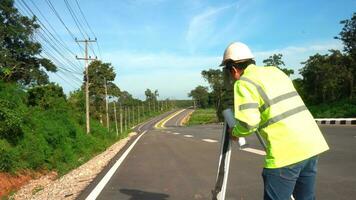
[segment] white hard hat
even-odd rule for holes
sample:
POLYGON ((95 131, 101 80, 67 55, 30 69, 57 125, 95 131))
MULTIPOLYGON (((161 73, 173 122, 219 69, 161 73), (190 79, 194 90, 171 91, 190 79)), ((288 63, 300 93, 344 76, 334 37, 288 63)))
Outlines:
POLYGON ((225 50, 223 60, 220 66, 224 66, 225 65, 227 61, 232 60, 230 61, 241 62, 249 59, 253 59, 254 57, 250 50, 248 46, 240 42, 233 42, 235 43, 231 43, 225 50))

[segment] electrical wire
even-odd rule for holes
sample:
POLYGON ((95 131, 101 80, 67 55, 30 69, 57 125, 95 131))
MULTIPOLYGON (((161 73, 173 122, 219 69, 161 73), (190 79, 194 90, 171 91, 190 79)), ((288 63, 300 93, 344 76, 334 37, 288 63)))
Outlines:
MULTIPOLYGON (((97 39, 97 36, 96 35, 89 24, 85 16, 83 11, 82 10, 78 1, 79 0, 75 0, 77 6, 80 12, 83 19, 84 19, 85 23, 89 29, 92 34, 93 34, 96 39, 97 39)), ((102 60, 102 55, 100 46, 98 41, 96 42, 100 57, 102 60)))

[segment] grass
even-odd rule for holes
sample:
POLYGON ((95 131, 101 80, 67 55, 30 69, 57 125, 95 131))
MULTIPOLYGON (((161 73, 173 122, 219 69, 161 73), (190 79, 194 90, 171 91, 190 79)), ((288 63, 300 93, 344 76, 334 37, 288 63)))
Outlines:
POLYGON ((188 126, 192 125, 207 124, 212 123, 216 123, 218 122, 218 118, 217 118, 215 109, 211 108, 206 108, 208 109, 198 109, 192 113, 192 114, 187 124, 188 126))

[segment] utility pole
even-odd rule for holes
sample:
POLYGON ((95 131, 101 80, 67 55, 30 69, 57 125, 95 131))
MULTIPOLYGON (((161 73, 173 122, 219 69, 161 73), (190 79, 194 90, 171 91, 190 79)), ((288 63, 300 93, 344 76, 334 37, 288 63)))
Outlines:
POLYGON ((137 107, 138 115, 138 125, 140 122, 140 106, 139 102, 137 107))
POLYGON ((114 100, 113 104, 114 102, 114 111, 115 119, 116 133, 117 138, 118 136, 118 130, 117 121, 116 108, 116 103, 114 100))
POLYGON ((88 66, 88 61, 91 60, 96 60, 96 57, 95 59, 90 57, 90 55, 88 58, 88 44, 91 42, 95 42, 97 41, 95 37, 95 40, 90 40, 90 37, 87 41, 87 39, 83 40, 79 40, 75 39, 75 40, 78 44, 80 42, 84 42, 85 46, 85 57, 83 58, 75 57, 79 60, 84 60, 85 62, 85 75, 86 81, 85 85, 86 99, 86 124, 87 134, 91 133, 90 132, 90 123, 89 98, 89 83, 88 66))
POLYGON ((125 118, 125 129, 126 131, 128 126, 127 125, 128 121, 127 108, 127 107, 124 108, 125 112, 124 110, 125 118))
POLYGON ((105 95, 106 107, 106 117, 107 127, 108 131, 110 131, 109 122, 110 118, 109 120, 108 107, 108 102, 107 89, 107 85, 106 78, 104 78, 105 95))
POLYGON ((130 112, 130 108, 128 105, 128 129, 130 129, 131 119, 130 112))
POLYGON ((156 112, 156 104, 154 99, 153 101, 153 108, 154 106, 153 111, 156 112))
POLYGON ((123 130, 123 118, 122 111, 123 113, 121 102, 120 103, 120 109, 119 107, 120 115, 120 134, 122 134, 123 130))
POLYGON ((146 103, 142 102, 142 115, 145 119, 145 104, 146 103))
POLYGON ((148 102, 148 113, 150 116, 151 109, 150 102, 148 102))
POLYGON ((132 125, 136 124, 135 123, 135 109, 133 104, 132 109, 132 125))

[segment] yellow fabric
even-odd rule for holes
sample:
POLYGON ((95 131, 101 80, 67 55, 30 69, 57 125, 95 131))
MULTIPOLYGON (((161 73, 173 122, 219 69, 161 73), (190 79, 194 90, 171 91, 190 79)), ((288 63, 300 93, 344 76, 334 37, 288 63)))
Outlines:
POLYGON ((289 165, 306 159, 319 154, 329 149, 327 144, 310 112, 308 111, 299 95, 296 92, 291 80, 282 71, 275 67, 257 67, 254 65, 249 65, 245 70, 239 81, 236 81, 234 87, 234 95, 235 117, 239 123, 233 128, 233 135, 238 137, 245 136, 258 131, 267 143, 267 154, 265 158, 265 168, 277 168, 289 165))

